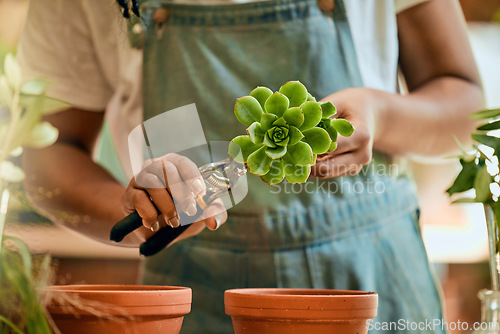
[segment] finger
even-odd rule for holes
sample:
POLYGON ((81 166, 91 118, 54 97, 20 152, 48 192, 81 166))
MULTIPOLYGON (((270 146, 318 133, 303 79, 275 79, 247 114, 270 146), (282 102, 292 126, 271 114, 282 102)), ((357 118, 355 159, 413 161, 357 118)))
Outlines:
POLYGON ((204 211, 201 217, 207 227, 211 230, 217 230, 227 219, 227 212, 222 201, 219 198, 209 205, 204 211))
POLYGON ((191 190, 197 197, 206 195, 206 186, 202 176, 199 170, 197 165, 187 157, 176 154, 169 154, 166 156, 166 160, 171 162, 176 166, 182 179, 187 183, 191 190))
POLYGON ((359 173, 363 167, 369 163, 371 159, 371 151, 366 149, 360 149, 355 151, 346 153, 335 157, 330 157, 329 159, 319 162, 312 168, 311 175, 315 177, 322 178, 337 177, 355 175, 359 173))
POLYGON ((132 194, 132 203, 137 213, 141 216, 143 225, 149 229, 157 222, 158 213, 156 208, 151 201, 149 197, 148 193, 143 190, 135 189, 132 194))
POLYGON ((164 177, 169 192, 172 197, 174 204, 178 211, 184 211, 187 215, 191 216, 195 215, 197 211, 195 199, 190 189, 186 183, 181 177, 177 168, 174 164, 168 161, 162 160, 163 169, 164 177))
MULTIPOLYGON (((174 227, 180 226, 180 224, 176 208, 170 194, 164 185, 163 177, 157 177, 158 170, 157 166, 162 164, 160 163, 154 163, 144 170, 135 178, 131 182, 132 186, 147 192, 150 201, 153 201, 154 205, 163 217, 165 222, 174 227)), ((153 226, 154 231, 155 230, 160 228, 158 224, 153 226)), ((162 175, 163 173, 163 168, 159 168, 162 175)), ((158 217, 158 212, 155 213, 158 217)))

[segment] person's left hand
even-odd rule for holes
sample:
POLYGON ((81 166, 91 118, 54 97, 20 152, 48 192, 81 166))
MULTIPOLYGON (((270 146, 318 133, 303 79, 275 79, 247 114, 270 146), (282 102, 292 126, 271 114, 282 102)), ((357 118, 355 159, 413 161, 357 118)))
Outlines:
POLYGON ((346 138, 339 135, 337 143, 337 148, 332 152, 317 156, 317 163, 312 167, 311 174, 312 177, 325 178, 354 175, 360 172, 363 166, 367 165, 371 161, 373 144, 375 135, 378 115, 378 102, 375 97, 376 91, 366 88, 349 88, 330 95, 321 101, 330 101, 337 107, 337 114, 333 117, 338 118, 343 118, 351 122, 355 129, 353 135, 346 138))

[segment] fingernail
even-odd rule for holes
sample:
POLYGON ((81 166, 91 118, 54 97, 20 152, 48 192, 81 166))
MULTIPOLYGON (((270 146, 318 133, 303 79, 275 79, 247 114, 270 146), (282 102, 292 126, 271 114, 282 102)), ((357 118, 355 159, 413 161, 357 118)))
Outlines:
POLYGON ((155 232, 159 230, 159 222, 157 221, 151 226, 150 230, 151 228, 151 231, 155 232))
POLYGON ((179 226, 180 226, 180 221, 178 217, 177 216, 169 220, 169 224, 173 227, 175 228, 179 226))
POLYGON ((192 216, 194 216, 196 213, 197 212, 196 203, 195 204, 194 202, 189 204, 185 211, 187 215, 192 216))
POLYGON ((216 230, 222 225, 223 221, 223 215, 224 214, 220 213, 215 216, 216 226, 215 230, 216 230))
POLYGON ((195 195, 199 196, 205 192, 205 186, 201 180, 197 179, 192 183, 193 192, 194 190, 195 195))

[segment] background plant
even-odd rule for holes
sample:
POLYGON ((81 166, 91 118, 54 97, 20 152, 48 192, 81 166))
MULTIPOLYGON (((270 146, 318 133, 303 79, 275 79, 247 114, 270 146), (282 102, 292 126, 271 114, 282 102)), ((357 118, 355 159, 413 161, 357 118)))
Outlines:
POLYGON ((500 204, 499 200, 500 190, 500 139, 498 135, 500 131, 500 109, 490 109, 477 112, 471 115, 471 119, 483 121, 472 135, 474 142, 473 151, 467 151, 459 144, 462 154, 458 157, 462 168, 451 187, 446 191, 449 195, 457 198, 453 203, 482 203, 485 209, 489 247, 489 259, 492 285, 494 290, 498 290, 500 286, 499 267, 500 269, 500 245, 499 241, 500 219, 500 204))
POLYGON ((249 95, 237 99, 234 110, 237 119, 247 127, 247 135, 238 136, 233 139, 229 146, 229 153, 236 161, 247 164, 249 170, 252 174, 259 175, 263 181, 269 184, 275 184, 280 182, 285 178, 291 183, 302 183, 307 181, 311 170, 311 166, 315 164, 317 155, 333 151, 336 147, 338 134, 349 137, 355 129, 347 120, 331 118, 336 114, 336 107, 330 102, 317 102, 304 85, 298 81, 290 81, 281 86, 277 93, 266 87, 257 87, 249 95))
POLYGON ((12 158, 17 157, 22 154, 23 146, 44 147, 54 143, 58 135, 58 131, 47 122, 41 121, 42 115, 67 107, 65 103, 56 99, 49 98, 45 94, 50 82, 43 79, 37 79, 23 82, 21 70, 13 55, 9 54, 5 57, 3 70, 0 74, 0 253, 0 333, 34 333, 39 334, 52 333, 50 328, 39 292, 51 279, 50 256, 45 256, 35 259, 31 255, 27 246, 21 239, 4 235, 5 218, 7 213, 10 186, 24 180, 24 175, 22 169, 12 162, 12 158))

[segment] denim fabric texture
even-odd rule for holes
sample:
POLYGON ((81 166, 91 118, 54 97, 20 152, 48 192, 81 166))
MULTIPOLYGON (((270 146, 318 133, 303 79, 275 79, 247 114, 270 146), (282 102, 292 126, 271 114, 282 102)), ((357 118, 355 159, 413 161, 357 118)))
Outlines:
MULTIPOLYGON (((418 204, 413 183, 406 176, 391 172, 386 160, 376 160, 356 176, 323 180, 311 179, 306 184, 293 186, 285 182, 276 186, 265 185, 258 177, 248 176, 248 196, 229 211, 229 220, 216 232, 205 231, 195 238, 183 241, 146 260, 143 283, 188 286, 193 289, 192 312, 185 318, 182 334, 232 333, 231 319, 224 312, 223 294, 226 289, 248 287, 277 287, 355 289, 378 292, 379 298, 378 321, 397 321, 401 319, 417 322, 442 318, 439 292, 429 267, 418 224, 418 204)), ((362 86, 350 30, 342 0, 335 0, 335 10, 326 13, 319 9, 315 0, 273 0, 269 1, 219 6, 193 6, 161 1, 143 1, 144 48, 144 120, 163 112, 192 103, 196 104, 207 141, 230 141, 235 135, 245 134, 245 127, 235 119, 233 109, 236 98, 248 94, 255 86, 264 85, 276 90, 287 80, 301 80, 318 99, 345 88, 362 86), (169 14, 167 22, 157 24, 152 18, 157 8, 165 8, 169 14)), ((437 330, 423 333, 443 333, 437 330)))

